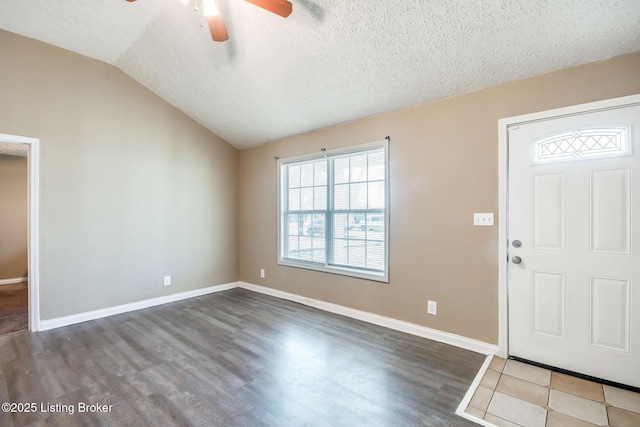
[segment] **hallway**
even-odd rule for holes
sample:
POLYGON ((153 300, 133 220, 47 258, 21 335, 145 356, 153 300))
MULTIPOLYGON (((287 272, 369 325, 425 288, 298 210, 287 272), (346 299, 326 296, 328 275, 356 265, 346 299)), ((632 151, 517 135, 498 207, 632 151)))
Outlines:
POLYGON ((28 283, 13 284, 0 286, 0 336, 21 331, 28 330, 28 283))

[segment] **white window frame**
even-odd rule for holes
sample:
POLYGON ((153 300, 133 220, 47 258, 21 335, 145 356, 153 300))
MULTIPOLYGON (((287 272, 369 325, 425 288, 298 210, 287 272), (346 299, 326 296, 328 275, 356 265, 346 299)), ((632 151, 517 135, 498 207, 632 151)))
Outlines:
MULTIPOLYGON (((278 196, 278 265, 300 268, 353 277, 387 283, 389 282, 389 243, 390 215, 389 202, 390 198, 389 189, 389 144, 387 139, 364 144, 310 154, 281 159, 277 160, 278 196), (384 232, 384 268, 382 272, 365 269, 346 267, 328 264, 329 256, 325 257, 325 263, 300 260, 285 257, 285 211, 287 192, 284 187, 286 183, 283 178, 285 167, 292 163, 317 160, 322 158, 353 154, 383 148, 384 153, 385 175, 385 199, 383 213, 385 217, 384 232)), ((333 206, 333 197, 334 185, 332 172, 328 167, 327 180, 327 215, 332 215, 334 211, 333 206)), ((325 234, 326 240, 325 250, 328 254, 333 240, 333 231, 327 225, 325 234)))

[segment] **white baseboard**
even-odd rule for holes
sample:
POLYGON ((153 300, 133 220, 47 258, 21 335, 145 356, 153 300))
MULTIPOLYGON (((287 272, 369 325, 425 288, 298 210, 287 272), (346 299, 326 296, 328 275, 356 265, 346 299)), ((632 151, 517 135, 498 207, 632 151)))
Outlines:
POLYGON ((231 289, 238 287, 238 282, 218 285, 164 296, 97 310, 51 319, 41 320, 38 330, 43 331, 106 317, 169 303, 231 289))
POLYGON ((238 287, 252 291, 299 303, 326 311, 402 332, 440 342, 483 354, 496 355, 499 350, 498 346, 458 335, 437 330, 411 323, 319 300, 309 298, 275 289, 243 282, 234 282, 226 284, 218 285, 116 306, 52 319, 41 320, 38 330, 43 331, 142 309, 231 289, 238 287))
POLYGON ((21 278, 1 279, 0 280, 0 286, 4 285, 17 284, 21 283, 28 282, 28 277, 21 277, 21 278))
POLYGON ((411 323, 367 312, 354 309, 339 305, 305 297, 270 288, 243 282, 238 282, 238 287, 252 291, 299 303, 326 311, 363 321, 406 333, 440 342, 483 354, 494 355, 498 354, 499 348, 497 345, 487 343, 458 335, 437 330, 411 323))
POLYGON ((17 277, 13 279, 0 279, 0 286, 5 285, 14 285, 17 283, 24 283, 29 281, 29 277, 17 277))

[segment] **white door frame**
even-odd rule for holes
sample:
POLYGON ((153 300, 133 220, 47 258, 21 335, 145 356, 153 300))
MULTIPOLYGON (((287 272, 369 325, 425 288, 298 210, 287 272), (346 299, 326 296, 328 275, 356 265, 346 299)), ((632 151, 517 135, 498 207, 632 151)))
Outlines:
MULTIPOLYGON (((499 241, 499 320, 499 335, 498 339, 499 351, 499 356, 504 358, 508 357, 508 282, 507 277, 508 257, 508 218, 507 214, 508 197, 508 127, 566 116, 633 105, 640 105, 640 94, 560 108, 501 119, 498 123, 499 129, 498 149, 499 159, 499 211, 498 215, 499 221, 498 225, 499 241)), ((640 132, 638 128, 635 132, 640 132)))
POLYGON ((0 134, 0 142, 22 144, 27 144, 29 149, 28 158, 28 265, 29 331, 40 331, 39 279, 39 170, 39 139, 35 138, 4 134, 0 134))

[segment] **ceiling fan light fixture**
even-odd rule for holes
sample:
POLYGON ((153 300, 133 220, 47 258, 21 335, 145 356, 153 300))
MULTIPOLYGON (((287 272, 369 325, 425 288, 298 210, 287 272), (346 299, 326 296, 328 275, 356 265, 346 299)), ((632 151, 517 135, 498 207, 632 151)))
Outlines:
MULTIPOLYGON (((198 13, 202 6, 202 16, 207 22, 211 36, 214 41, 222 42, 229 39, 227 29, 216 0, 195 0, 194 9, 198 13)), ((287 0, 245 0, 261 8, 285 18, 289 16, 292 12, 292 3, 287 0)), ((190 0, 179 0, 186 5, 190 0)), ((128 2, 134 2, 137 0, 125 0, 128 2)), ((201 26, 204 26, 204 20, 201 20, 201 26)))
POLYGON ((284 18, 288 17, 292 12, 292 2, 285 0, 246 0, 246 1, 266 10, 283 17, 284 18))
POLYGON ((227 30, 221 15, 214 16, 206 16, 207 23, 210 31, 211 36, 214 41, 221 42, 228 40, 229 38, 227 30))
POLYGON ((203 15, 206 17, 220 16, 220 11, 217 5, 215 0, 203 0, 203 15))
POLYGON ((202 0, 203 17, 206 19, 211 36, 214 41, 221 42, 228 40, 229 38, 225 23, 217 4, 216 0, 202 0))

